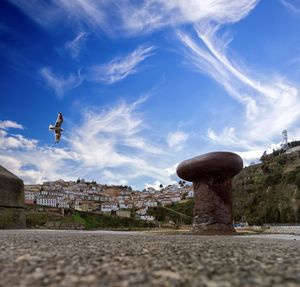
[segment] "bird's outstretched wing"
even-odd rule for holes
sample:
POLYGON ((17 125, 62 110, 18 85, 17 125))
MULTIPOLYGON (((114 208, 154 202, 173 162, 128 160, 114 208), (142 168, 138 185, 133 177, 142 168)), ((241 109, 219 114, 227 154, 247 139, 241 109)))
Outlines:
POLYGON ((55 131, 55 143, 58 143, 60 140, 61 136, 61 132, 59 131, 55 131))
POLYGON ((63 122, 63 117, 62 113, 59 113, 55 124, 55 127, 61 127, 61 126, 63 122))

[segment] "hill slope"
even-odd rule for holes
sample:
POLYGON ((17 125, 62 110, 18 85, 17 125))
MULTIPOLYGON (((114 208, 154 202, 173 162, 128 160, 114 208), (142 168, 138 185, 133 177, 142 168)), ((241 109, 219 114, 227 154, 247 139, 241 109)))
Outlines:
POLYGON ((246 221, 250 224, 275 223, 299 223, 300 219, 300 152, 294 152, 290 154, 267 155, 262 158, 262 163, 244 168, 241 173, 234 178, 233 183, 233 203, 234 219, 237 221, 246 221))

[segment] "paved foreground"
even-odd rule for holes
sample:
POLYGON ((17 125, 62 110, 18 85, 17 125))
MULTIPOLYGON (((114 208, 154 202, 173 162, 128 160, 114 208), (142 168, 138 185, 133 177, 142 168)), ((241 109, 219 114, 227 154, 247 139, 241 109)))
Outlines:
POLYGON ((297 236, 288 240, 272 238, 233 236, 160 235, 155 234, 71 231, 31 230, 0 230, 0 286, 171 286, 300 286, 300 240, 297 236))

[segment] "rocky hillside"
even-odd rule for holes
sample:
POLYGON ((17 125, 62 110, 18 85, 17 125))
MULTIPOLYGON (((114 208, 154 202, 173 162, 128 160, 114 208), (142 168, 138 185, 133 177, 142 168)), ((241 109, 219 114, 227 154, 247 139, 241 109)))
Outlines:
POLYGON ((275 223, 300 223, 300 152, 294 152, 290 154, 279 154, 275 152, 272 154, 263 156, 261 164, 254 165, 244 168, 242 172, 233 179, 233 203, 234 217, 235 221, 246 221, 250 224, 275 223))

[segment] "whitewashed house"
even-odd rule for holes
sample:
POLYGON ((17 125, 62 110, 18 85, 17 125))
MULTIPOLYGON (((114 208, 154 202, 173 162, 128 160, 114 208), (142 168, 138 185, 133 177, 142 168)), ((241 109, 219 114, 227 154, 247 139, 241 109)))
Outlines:
POLYGON ((164 199, 160 201, 161 205, 163 206, 167 206, 172 204, 172 201, 169 199, 164 199))
POLYGON ((36 200, 37 205, 45 206, 56 207, 57 207, 57 199, 54 197, 38 197, 36 200))
POLYGON ((144 206, 144 201, 140 200, 136 200, 138 201, 134 201, 134 207, 139 208, 140 208, 144 206))
POLYGON ((120 209, 132 209, 133 207, 133 203, 127 202, 123 202, 125 203, 120 203, 119 206, 120 209))
POLYGON ((35 198, 37 194, 36 192, 26 191, 25 192, 25 200, 35 200, 35 198))
POLYGON ((153 201, 147 200, 149 201, 145 202, 145 206, 150 207, 157 207, 158 203, 157 205, 157 201, 153 201))
POLYGON ((142 215, 146 215, 148 210, 148 207, 143 208, 139 209, 136 211, 136 215, 137 214, 141 216, 142 215))
POLYGON ((101 204, 101 210, 102 212, 106 212, 117 211, 119 209, 117 203, 110 202, 106 202, 106 203, 101 204))
POLYGON ((70 205, 68 201, 60 201, 57 205, 58 209, 59 208, 69 209, 70 207, 70 205))
POLYGON ((154 216, 146 215, 141 215, 140 218, 141 220, 150 221, 154 221, 155 220, 154 216))

